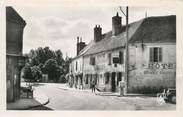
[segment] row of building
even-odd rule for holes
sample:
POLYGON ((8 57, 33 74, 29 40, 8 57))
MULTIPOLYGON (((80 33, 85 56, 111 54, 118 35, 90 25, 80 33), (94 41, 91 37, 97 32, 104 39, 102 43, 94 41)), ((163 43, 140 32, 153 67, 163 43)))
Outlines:
POLYGON ((126 36, 126 25, 122 25, 122 19, 117 12, 116 16, 112 16, 112 30, 106 33, 102 33, 102 28, 99 24, 94 27, 94 38, 91 42, 87 44, 83 42, 81 38, 77 37, 77 56, 73 58, 70 65, 69 80, 69 85, 72 87, 87 89, 91 87, 91 83, 94 79, 97 88, 103 91, 117 92, 119 89, 119 81, 126 81, 127 92, 139 93, 143 93, 147 90, 151 90, 156 91, 163 88, 176 88, 176 16, 173 15, 169 16, 147 17, 138 21, 129 24, 128 29, 129 34, 129 38, 128 43, 129 43, 128 68, 128 79, 126 80, 124 79, 125 75, 125 60, 126 52, 125 54, 126 36))

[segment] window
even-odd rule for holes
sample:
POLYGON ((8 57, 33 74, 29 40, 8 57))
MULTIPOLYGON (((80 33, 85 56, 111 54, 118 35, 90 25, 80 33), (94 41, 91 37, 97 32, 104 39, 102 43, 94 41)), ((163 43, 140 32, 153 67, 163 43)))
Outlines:
POLYGON ((120 51, 119 54, 119 62, 120 64, 124 64, 124 53, 120 51))
POLYGON ((95 65, 95 57, 90 57, 90 65, 95 65))
POLYGON ((150 62, 162 62, 162 48, 158 47, 152 47, 154 48, 150 48, 150 62))
POLYGON ((108 56, 108 65, 111 65, 111 53, 109 53, 108 56))
POLYGON ((85 84, 88 84, 88 76, 90 75, 86 74, 86 77, 85 84))

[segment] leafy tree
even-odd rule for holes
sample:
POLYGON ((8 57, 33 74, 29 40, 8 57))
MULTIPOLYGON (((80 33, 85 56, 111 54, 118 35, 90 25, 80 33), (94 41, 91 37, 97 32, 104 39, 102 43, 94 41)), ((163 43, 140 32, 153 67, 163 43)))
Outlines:
POLYGON ((44 56, 45 54, 44 58, 45 56, 45 61, 43 62, 45 62, 49 59, 54 59, 55 58, 55 54, 54 51, 50 50, 49 47, 46 47, 42 50, 44 50, 44 56))
POLYGON ((30 64, 27 63, 22 70, 22 77, 24 78, 26 82, 32 82, 34 79, 32 73, 31 67, 30 64))
POLYGON ((48 79, 50 80, 57 81, 56 77, 57 78, 56 74, 57 75, 56 73, 58 72, 57 69, 58 69, 58 65, 56 60, 54 59, 48 59, 45 64, 45 70, 47 71, 48 75, 48 79))
POLYGON ((42 72, 39 66, 35 66, 31 67, 33 79, 36 81, 39 81, 42 77, 42 72))
POLYGON ((69 66, 72 60, 72 58, 66 57, 64 69, 65 69, 65 76, 68 72, 69 74, 69 66))
POLYGON ((38 59, 36 57, 37 55, 35 50, 31 49, 28 55, 29 58, 29 62, 31 66, 38 65, 39 63, 38 59))
POLYGON ((63 54, 62 54, 61 50, 52 51, 49 47, 40 47, 34 50, 32 49, 26 56, 30 57, 28 62, 30 66, 31 68, 32 66, 32 77, 36 79, 36 80, 40 78, 42 73, 44 74, 48 74, 49 81, 50 80, 54 80, 52 81, 58 82, 58 80, 63 81, 64 81, 65 76, 69 71, 69 64, 71 60, 67 57, 69 59, 64 60, 63 58, 63 54))
POLYGON ((55 57, 57 62, 59 66, 63 66, 65 61, 64 61, 62 52, 60 50, 56 50, 58 51, 55 51, 55 57))

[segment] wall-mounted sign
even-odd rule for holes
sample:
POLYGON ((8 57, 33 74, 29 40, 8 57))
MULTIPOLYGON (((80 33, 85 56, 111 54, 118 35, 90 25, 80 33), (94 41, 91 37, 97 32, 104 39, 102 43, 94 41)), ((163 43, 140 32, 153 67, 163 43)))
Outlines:
POLYGON ((113 63, 116 64, 120 62, 119 59, 119 57, 113 57, 113 63))
POLYGON ((170 74, 175 73, 176 64, 174 63, 149 63, 147 69, 142 72, 145 74, 158 75, 162 74, 160 75, 165 74, 170 74))
POLYGON ((175 64, 173 63, 149 63, 148 65, 148 69, 174 69, 175 68, 175 64))

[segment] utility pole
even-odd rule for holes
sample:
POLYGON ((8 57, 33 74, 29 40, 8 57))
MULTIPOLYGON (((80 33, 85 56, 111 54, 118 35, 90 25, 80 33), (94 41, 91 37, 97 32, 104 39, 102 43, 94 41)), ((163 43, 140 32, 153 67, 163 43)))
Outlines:
POLYGON ((128 33, 128 5, 126 8, 126 53, 125 66, 125 80, 126 84, 125 91, 125 95, 127 93, 128 83, 128 65, 129 67, 128 62, 129 57, 128 59, 129 53, 128 48, 129 50, 128 45, 129 36, 128 33))
POLYGON ((128 5, 126 8, 126 13, 123 12, 125 11, 123 11, 121 6, 120 9, 123 14, 126 18, 126 40, 125 53, 126 53, 125 60, 125 78, 124 82, 125 80, 125 85, 124 94, 128 93, 127 92, 128 84, 128 68, 129 64, 128 66, 129 62, 128 61, 129 57, 128 59, 129 53, 128 48, 129 50, 128 45, 129 36, 128 33, 128 19, 129 21, 128 16, 129 18, 128 13, 128 5))

